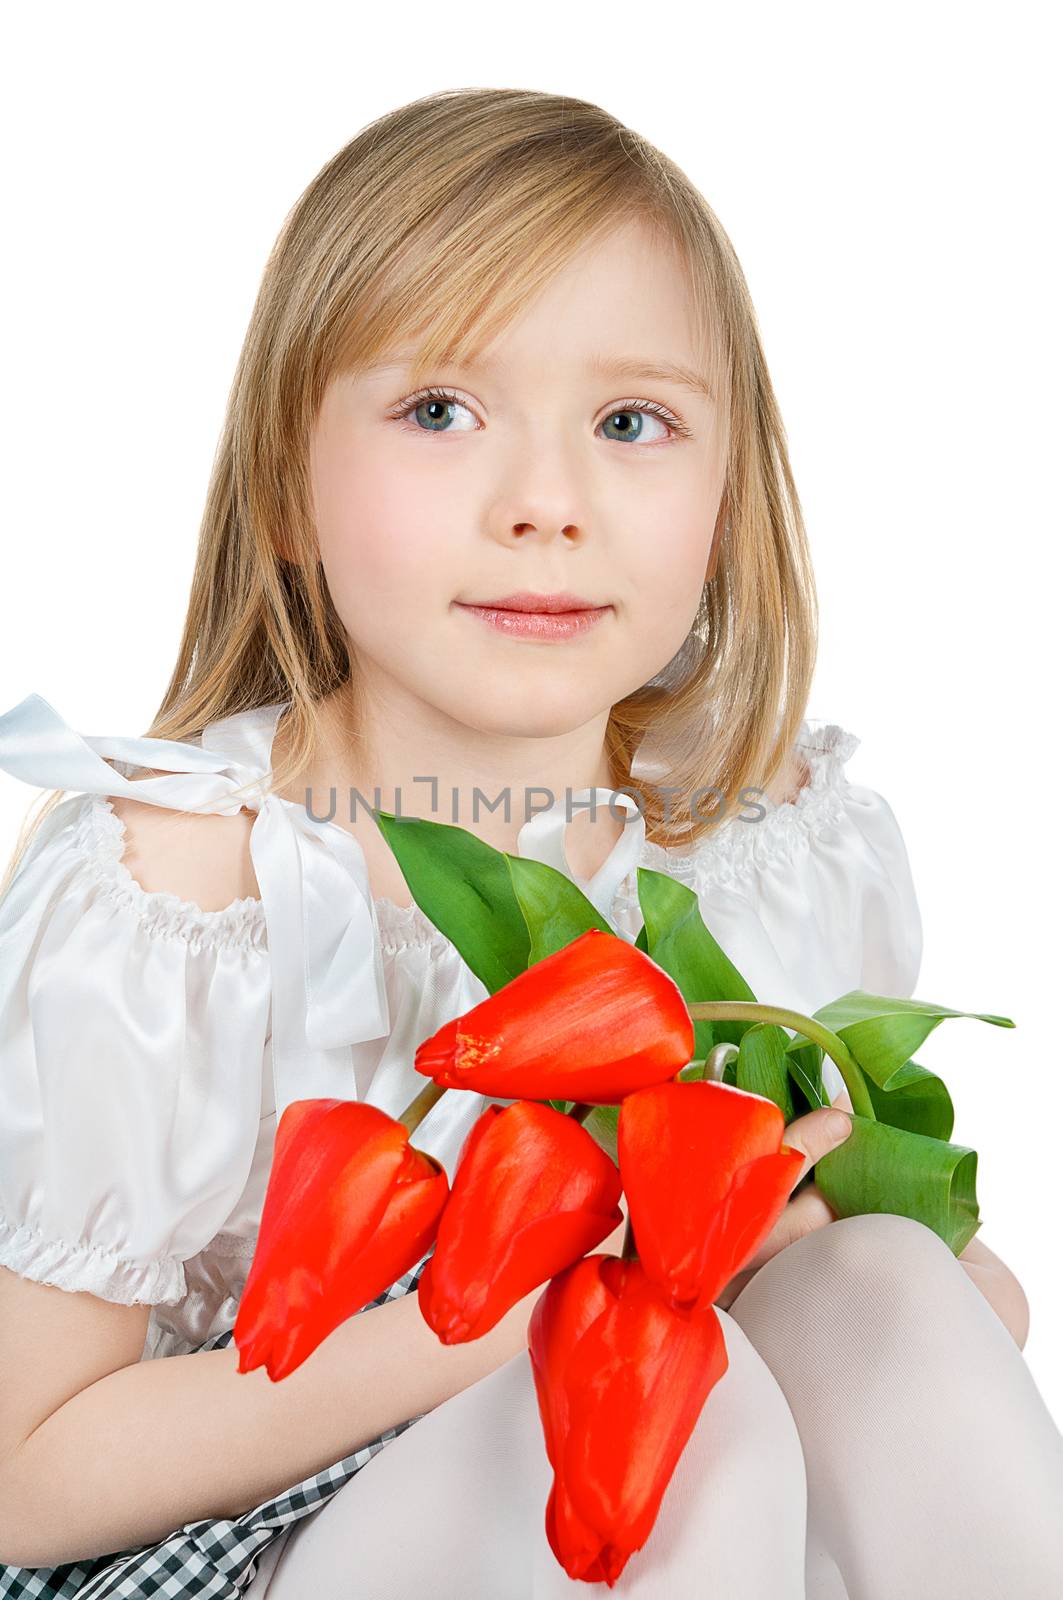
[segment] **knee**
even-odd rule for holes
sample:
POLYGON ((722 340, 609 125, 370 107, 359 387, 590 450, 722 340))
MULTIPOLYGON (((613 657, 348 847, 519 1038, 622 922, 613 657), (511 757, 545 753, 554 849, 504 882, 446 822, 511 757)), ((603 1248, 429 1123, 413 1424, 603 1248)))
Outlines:
POLYGON ((913 1315, 919 1316, 930 1299, 939 1304, 951 1281, 968 1283, 964 1269, 939 1235, 919 1221, 892 1213, 871 1213, 838 1219, 803 1236, 767 1262, 737 1297, 729 1309, 762 1351, 774 1324, 802 1325, 802 1337, 811 1339, 818 1327, 836 1336, 840 1323, 852 1324, 862 1319, 863 1337, 884 1341, 893 1329, 905 1337, 913 1315))
POLYGON ((921 1296, 928 1279, 940 1280, 943 1271, 964 1274, 951 1248, 928 1225, 907 1216, 890 1213, 868 1213, 836 1220, 800 1241, 818 1260, 833 1280, 852 1291, 862 1286, 880 1296, 895 1299, 911 1292, 921 1296))
POLYGON ((970 1291, 969 1279, 950 1247, 932 1229, 915 1219, 891 1213, 870 1213, 840 1219, 806 1236, 792 1248, 804 1250, 803 1263, 795 1259, 790 1266, 802 1272, 806 1293, 835 1331, 843 1324, 860 1330, 860 1338, 882 1350, 897 1342, 907 1346, 919 1328, 926 1332, 928 1305, 937 1307, 936 1323, 942 1328, 959 1315, 970 1291))

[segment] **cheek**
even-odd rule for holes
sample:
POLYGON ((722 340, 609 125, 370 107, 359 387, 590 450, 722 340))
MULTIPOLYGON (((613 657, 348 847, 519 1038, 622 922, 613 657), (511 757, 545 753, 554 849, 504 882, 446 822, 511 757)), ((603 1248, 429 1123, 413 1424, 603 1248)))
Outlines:
POLYGON ((648 619, 653 616, 686 628, 696 614, 705 582, 712 542, 712 521, 706 509, 706 498, 703 492, 693 496, 679 495, 660 497, 647 514, 640 516, 634 526, 629 547, 630 569, 633 575, 632 596, 635 604, 648 619))
POLYGON ((359 619, 392 626, 404 612, 416 613, 419 603, 439 601, 448 567, 445 533, 439 527, 438 498, 418 483, 415 475, 351 465, 344 471, 320 471, 315 486, 315 502, 322 564, 332 597, 341 618, 350 625, 359 619))

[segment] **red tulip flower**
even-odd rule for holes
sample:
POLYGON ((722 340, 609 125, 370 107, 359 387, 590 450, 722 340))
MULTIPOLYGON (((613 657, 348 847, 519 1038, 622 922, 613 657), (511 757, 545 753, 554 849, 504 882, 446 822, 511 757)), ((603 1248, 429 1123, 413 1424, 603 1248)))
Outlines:
POLYGON ((622 1191, 618 1168, 579 1122, 535 1101, 518 1101, 506 1107, 487 1106, 466 1139, 438 1229, 435 1248, 418 1283, 421 1314, 445 1345, 471 1340, 489 1331, 517 1301, 599 1244, 624 1219, 618 1203, 622 1191))
POLYGON ((615 1104, 631 1091, 672 1078, 692 1058, 694 1027, 677 983, 660 967, 625 938, 592 928, 552 955, 537 962, 455 1021, 451 1020, 416 1049, 415 1069, 442 1086, 469 1089, 497 1098, 560 1099, 592 1104, 615 1104))
POLYGON ((335 1099, 311 1099, 291 1103, 280 1117, 256 1249, 235 1322, 234 1341, 240 1351, 239 1373, 264 1365, 274 1382, 297 1368, 340 1323, 363 1308, 418 1262, 431 1244, 449 1189, 446 1171, 434 1158, 409 1145, 407 1127, 369 1104, 335 1099))
POLYGON ((723 1288, 762 1244, 786 1205, 804 1161, 803 1153, 782 1144, 785 1117, 777 1105, 766 1098, 717 1081, 660 1084, 626 1097, 618 1117, 617 1154, 639 1257, 645 1270, 676 1309, 706 1311, 723 1288))
POLYGON ((592 1254, 552 1280, 531 1315, 528 1342, 547 1452, 555 1474, 546 1509, 546 1534, 556 1558, 571 1578, 614 1585, 631 1555, 642 1547, 652 1530, 666 1488, 711 1389, 727 1370, 728 1358, 717 1312, 689 1314, 671 1309, 637 1260, 592 1254))

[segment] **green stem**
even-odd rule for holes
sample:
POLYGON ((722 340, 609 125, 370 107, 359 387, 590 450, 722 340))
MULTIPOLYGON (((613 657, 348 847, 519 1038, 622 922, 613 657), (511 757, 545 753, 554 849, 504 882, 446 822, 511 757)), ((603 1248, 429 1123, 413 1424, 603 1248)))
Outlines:
POLYGON ((850 1096, 854 1114, 876 1121, 874 1110, 859 1067, 845 1044, 837 1035, 815 1020, 793 1010, 751 1002, 728 1001, 724 1002, 697 1002, 687 1005, 692 1020, 758 1022, 765 1022, 792 1029, 820 1046, 838 1067, 850 1096))
POLYGON ((407 1107, 397 1120, 406 1127, 410 1135, 447 1090, 443 1087, 430 1079, 427 1084, 407 1107))

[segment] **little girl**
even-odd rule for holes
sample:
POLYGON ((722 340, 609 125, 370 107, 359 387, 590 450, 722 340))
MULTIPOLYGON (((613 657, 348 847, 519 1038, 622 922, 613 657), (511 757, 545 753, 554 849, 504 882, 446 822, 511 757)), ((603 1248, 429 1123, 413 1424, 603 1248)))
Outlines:
MULTIPOLYGON (((397 1116, 421 1088, 415 1046, 487 992, 412 899, 369 806, 467 827, 495 847, 560 866, 627 939, 638 935, 637 867, 669 872, 696 892, 705 921, 759 996, 807 1013, 853 987, 910 996, 920 968, 921 928, 905 848, 887 801, 845 775, 856 737, 804 718, 815 656, 814 588, 786 444, 744 279, 730 243, 704 199, 669 159, 594 104, 541 92, 475 90, 435 94, 377 120, 328 162, 293 209, 270 258, 242 353, 208 497, 184 638, 160 711, 146 737, 81 736, 37 693, 0 716, 0 769, 53 794, 14 855, 0 916, 0 1595, 496 1600, 578 1594, 544 1537, 549 1471, 524 1340, 536 1291, 481 1340, 445 1348, 419 1317, 416 1266, 281 1382, 238 1370, 231 1330, 255 1245, 278 1116, 298 1098, 362 1098, 397 1116)), ((1063 1444, 1024 1361, 1026 1300, 1006 1266, 977 1239, 959 1260, 926 1226, 889 1213, 836 1219, 814 1184, 801 1184, 767 1242, 717 1302, 729 1360, 681 1459, 648 1542, 621 1574, 618 1595, 831 1600, 1056 1600, 1063 1591, 1063 1444)), ((453 1170, 485 1097, 449 1090, 419 1126, 415 1142, 453 1170)), ((786 1128, 808 1171, 850 1128, 823 1105, 786 1128)), ((839 1073, 825 1062, 829 1094, 851 1111, 839 1073)))

